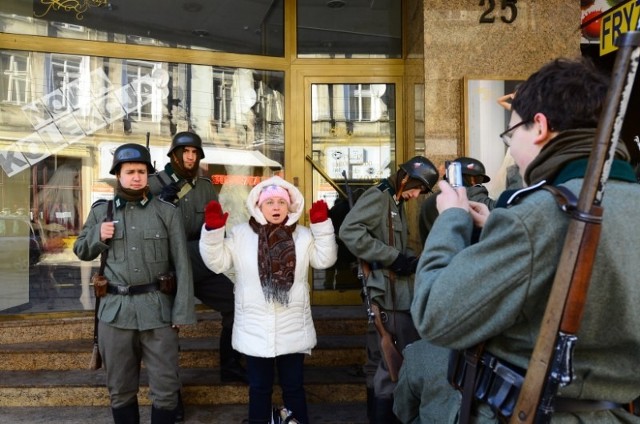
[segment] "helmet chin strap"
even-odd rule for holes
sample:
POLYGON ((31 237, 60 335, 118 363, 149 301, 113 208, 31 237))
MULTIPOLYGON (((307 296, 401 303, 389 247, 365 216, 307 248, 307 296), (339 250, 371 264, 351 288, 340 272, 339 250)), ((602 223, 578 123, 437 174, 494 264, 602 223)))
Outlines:
POLYGON ((401 200, 402 202, 402 198, 401 196, 407 183, 409 179, 409 175, 407 173, 404 178, 401 181, 398 189, 394 197, 396 204, 399 204, 401 200))

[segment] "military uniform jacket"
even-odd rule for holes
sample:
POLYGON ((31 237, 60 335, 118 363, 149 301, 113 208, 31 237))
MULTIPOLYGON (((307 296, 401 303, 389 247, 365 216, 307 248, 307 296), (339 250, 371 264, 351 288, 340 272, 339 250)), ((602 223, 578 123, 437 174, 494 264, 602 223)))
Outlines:
POLYGON ((107 201, 96 202, 90 212, 85 224, 74 245, 74 253, 82 260, 90 261, 98 257, 104 249, 109 249, 104 274, 111 284, 135 286, 154 282, 159 274, 175 270, 177 285, 177 293, 175 297, 156 291, 142 294, 128 295, 107 294, 101 301, 98 316, 101 321, 118 328, 140 330, 140 331, 172 325, 192 324, 196 322, 195 315, 191 269, 186 247, 186 240, 178 209, 155 198, 146 202, 125 202, 117 197, 114 202, 113 220, 119 221, 115 226, 115 233, 108 245, 100 240, 100 224, 107 218, 107 201))
POLYGON ((339 237, 353 254, 371 265, 372 271, 367 280, 371 300, 375 300, 383 309, 390 310, 409 311, 413 292, 413 278, 396 275, 394 284, 395 296, 391 291, 389 272, 386 268, 391 265, 401 252, 408 255, 412 254, 407 251, 408 235, 402 204, 396 204, 390 189, 382 191, 377 186, 369 188, 361 195, 351 211, 346 216, 339 230, 339 237), (390 216, 392 221, 394 239, 392 247, 389 241, 390 216))
POLYGON ((179 184, 190 184, 191 188, 185 195, 181 197, 177 204, 179 210, 182 216, 184 228, 188 241, 199 240, 201 228, 204 222, 204 210, 207 204, 212 200, 218 200, 218 197, 210 180, 202 177, 198 177, 190 181, 179 178, 170 168, 168 173, 166 169, 156 174, 149 176, 149 186, 151 191, 154 196, 158 196, 161 192, 164 185, 175 182, 179 184))
MULTIPOLYGON (((535 344, 570 219, 558 207, 551 193, 545 190, 533 190, 512 207, 494 209, 485 224, 478 243, 470 245, 473 224, 469 213, 459 208, 447 209, 436 221, 429 236, 429 247, 423 251, 416 274, 416 292, 411 310, 413 319, 422 337, 438 345, 455 349, 467 348, 485 340, 489 352, 521 368, 526 368, 535 344)), ((638 244, 640 237, 640 185, 629 181, 634 179, 631 167, 625 163, 630 177, 626 180, 608 180, 603 200, 604 216, 601 235, 584 313, 573 360, 576 378, 569 386, 559 389, 559 396, 596 400, 606 400, 624 404, 640 395, 640 368, 637 363, 640 346, 640 314, 638 310, 640 299, 638 244)), ((553 183, 565 185, 578 196, 583 180, 579 178, 562 179, 564 170, 553 183)), ((598 418, 618 422, 610 415, 625 414, 624 422, 639 422, 620 410, 598 412, 598 418)), ((571 422, 568 416, 557 413, 553 422, 571 422)), ((582 422, 595 422, 595 415, 577 414, 583 417, 582 422)), ((480 422, 496 422, 485 416, 480 422)))

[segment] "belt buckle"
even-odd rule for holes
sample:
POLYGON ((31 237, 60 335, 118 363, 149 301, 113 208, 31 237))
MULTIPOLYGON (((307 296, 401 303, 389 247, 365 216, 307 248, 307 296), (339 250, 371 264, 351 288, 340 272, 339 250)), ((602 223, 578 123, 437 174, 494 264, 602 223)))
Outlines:
POLYGON ((119 295, 128 295, 129 293, 129 286, 119 285, 117 287, 117 291, 119 295))

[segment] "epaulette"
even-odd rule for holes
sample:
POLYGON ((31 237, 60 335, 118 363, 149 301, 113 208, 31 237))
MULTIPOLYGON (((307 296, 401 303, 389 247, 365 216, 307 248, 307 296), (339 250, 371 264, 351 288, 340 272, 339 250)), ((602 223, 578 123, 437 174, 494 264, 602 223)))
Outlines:
POLYGON ((546 180, 543 180, 534 185, 530 186, 517 190, 506 199, 506 206, 510 206, 518 203, 525 197, 530 194, 542 188, 546 184, 546 180))
POLYGON ((394 191, 389 182, 387 179, 385 179, 376 186, 379 191, 384 192, 390 190, 392 191, 392 194, 394 194, 394 191))
POLYGON ((109 201, 106 199, 97 199, 91 206, 91 208, 93 208, 97 206, 103 204, 105 204, 109 201))
POLYGON ((177 208, 178 206, 178 202, 174 203, 166 200, 161 196, 159 196, 157 197, 160 202, 164 204, 171 205, 173 208, 177 208))

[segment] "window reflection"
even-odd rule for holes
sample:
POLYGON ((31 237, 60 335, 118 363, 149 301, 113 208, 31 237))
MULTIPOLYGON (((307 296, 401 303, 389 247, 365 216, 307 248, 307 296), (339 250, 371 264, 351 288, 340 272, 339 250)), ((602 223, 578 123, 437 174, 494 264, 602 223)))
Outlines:
MULTIPOLYGON (((348 202, 334 186, 338 186, 344 193, 348 184, 356 199, 359 194, 382 179, 389 176, 395 162, 395 86, 391 84, 315 84, 311 85, 312 119, 312 144, 314 168, 313 179, 313 200, 324 199, 330 207, 329 214, 337 230, 349 209, 348 202)), ((338 260, 334 266, 326 270, 313 270, 313 286, 315 290, 338 290, 357 289, 361 286, 355 274, 356 260, 338 238, 338 260)))
POLYGON ((180 131, 195 131, 203 140, 204 157, 200 174, 211 179, 226 210, 237 219, 244 217, 244 202, 250 189, 263 179, 282 172, 284 167, 284 134, 283 73, 259 70, 69 55, 0 51, 0 108, 0 209, 7 215, 20 215, 31 230, 22 232, 19 252, 25 266, 10 277, 17 287, 0 286, 0 299, 4 294, 11 300, 0 304, 1 312, 90 309, 93 301, 89 287, 89 278, 97 263, 80 263, 72 252, 72 246, 93 201, 113 196, 114 177, 109 174, 113 152, 117 146, 127 142, 146 144, 157 168, 165 165, 172 135, 180 131))

